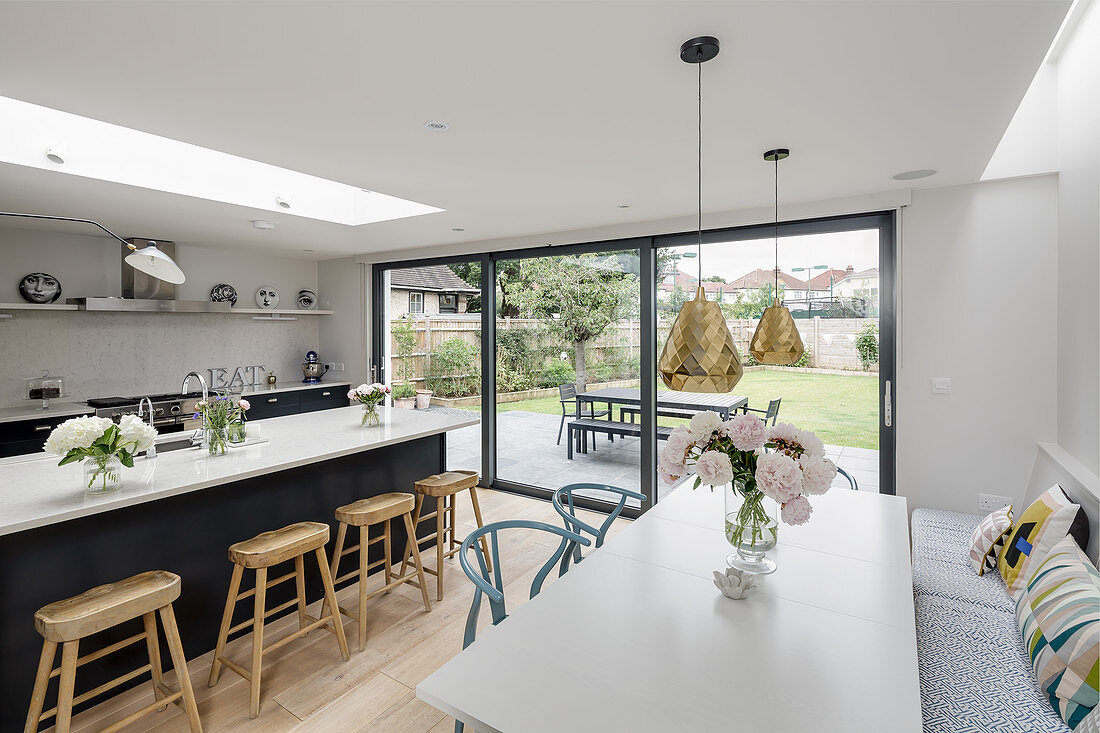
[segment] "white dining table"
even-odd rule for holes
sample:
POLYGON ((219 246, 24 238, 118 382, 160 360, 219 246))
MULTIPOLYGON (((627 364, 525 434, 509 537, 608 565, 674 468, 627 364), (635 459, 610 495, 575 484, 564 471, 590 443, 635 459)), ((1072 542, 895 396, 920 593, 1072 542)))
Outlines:
POLYGON ((484 629, 474 643, 417 686, 418 697, 482 733, 536 733, 556 731, 672 731, 867 732, 918 733, 922 730, 906 502, 899 497, 835 489, 813 500, 812 521, 800 527, 780 526, 778 546, 769 554, 779 566, 775 573, 761 578, 759 591, 740 602, 724 598, 712 583, 712 570, 723 569, 731 548, 723 534, 724 501, 720 490, 679 488, 497 626, 484 629))

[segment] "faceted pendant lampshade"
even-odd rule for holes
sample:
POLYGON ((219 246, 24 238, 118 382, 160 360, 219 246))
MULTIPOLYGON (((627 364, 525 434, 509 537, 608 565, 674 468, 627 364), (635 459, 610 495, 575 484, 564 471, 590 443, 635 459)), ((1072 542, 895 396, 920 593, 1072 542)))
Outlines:
POLYGON ((703 288, 699 286, 694 300, 683 304, 664 346, 657 368, 663 381, 671 390, 710 393, 729 393, 743 375, 741 360, 718 303, 707 301, 703 288))
POLYGON ((798 361, 804 353, 804 346, 792 315, 788 309, 780 305, 780 301, 776 298, 774 305, 765 309, 750 343, 750 352, 758 363, 770 365, 789 365, 798 361))

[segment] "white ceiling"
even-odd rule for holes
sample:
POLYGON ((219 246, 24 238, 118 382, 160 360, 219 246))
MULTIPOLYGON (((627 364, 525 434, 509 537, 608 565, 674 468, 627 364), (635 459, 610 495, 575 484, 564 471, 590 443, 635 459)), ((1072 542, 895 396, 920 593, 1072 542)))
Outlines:
MULTIPOLYGON (((771 168, 759 156, 768 147, 790 146, 793 156, 781 166, 781 195, 786 202, 836 198, 915 185, 889 179, 894 173, 923 167, 941 171, 916 186, 941 186, 978 181, 1070 5, 1068 0, 925 2, 219 2, 0 2, 0 94, 444 208, 444 213, 351 227, 0 163, 0 209, 94 218, 120 234, 157 237, 187 244, 246 247, 319 258, 436 246, 685 216, 695 209, 695 70, 678 59, 679 43, 701 33, 720 37, 722 54, 704 66, 704 209, 726 211, 766 205, 772 198, 771 168), (251 229, 254 217, 278 222, 274 233, 251 229), (424 129, 426 120, 445 120, 452 128, 442 134, 424 129)), ((0 218, 1 227, 48 226, 0 218)))

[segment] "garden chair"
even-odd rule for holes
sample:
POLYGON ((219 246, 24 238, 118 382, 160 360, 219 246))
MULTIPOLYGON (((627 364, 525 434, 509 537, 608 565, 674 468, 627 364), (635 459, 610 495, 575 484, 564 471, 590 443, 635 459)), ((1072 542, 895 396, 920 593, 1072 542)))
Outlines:
POLYGON ((770 419, 773 426, 776 423, 781 401, 780 397, 770 401, 767 410, 754 409, 749 408, 747 404, 742 408, 745 414, 754 413, 761 415, 766 426, 770 419))
MULTIPOLYGON (((594 549, 603 546, 608 530, 620 515, 628 499, 632 498, 644 502, 647 496, 637 492, 604 484, 592 483, 575 483, 559 487, 552 496, 552 502, 555 509, 565 522, 566 526, 579 533, 587 533, 595 538, 594 549), (577 518, 573 498, 575 493, 592 490, 615 494, 619 497, 616 505, 598 529, 577 518)), ((572 541, 568 550, 562 557, 559 575, 568 571, 570 562, 579 563, 583 559, 579 545, 572 541)))
MULTIPOLYGON (((557 439, 557 445, 559 445, 566 418, 570 416, 576 418, 597 418, 609 415, 609 410, 594 410, 591 405, 582 408, 577 396, 576 384, 572 383, 559 385, 559 396, 562 412, 557 439), (567 404, 573 412, 567 414, 567 404)), ((593 449, 595 446, 595 436, 593 436, 593 449)), ((608 437, 613 443, 613 435, 608 437)))
MULTIPOLYGON (((532 581, 529 598, 534 598, 541 590, 544 581, 552 567, 566 554, 567 547, 571 544, 588 546, 592 543, 586 538, 572 531, 541 522, 528 520, 507 520, 489 524, 473 531, 463 540, 459 556, 461 567, 475 587, 475 591, 465 627, 463 650, 475 641, 482 596, 488 597, 493 625, 497 625, 507 617, 501 567, 498 548, 498 534, 500 530, 520 528, 541 531, 561 537, 561 542, 550 558, 541 567, 532 581), (489 539, 492 572, 490 571, 482 547, 478 542, 487 535, 489 539), (477 569, 471 564, 468 553, 472 546, 476 551, 477 569)), ((454 733, 462 733, 465 725, 456 719, 454 733)))

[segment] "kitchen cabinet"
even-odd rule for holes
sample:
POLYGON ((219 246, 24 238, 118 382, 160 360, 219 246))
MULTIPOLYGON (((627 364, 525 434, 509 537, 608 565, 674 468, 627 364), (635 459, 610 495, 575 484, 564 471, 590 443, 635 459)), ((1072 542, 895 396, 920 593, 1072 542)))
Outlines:
POLYGON ((291 390, 287 389, 271 392, 260 391, 243 395, 252 406, 247 415, 249 420, 256 420, 348 406, 347 394, 348 383, 331 385, 313 385, 291 390))
POLYGON ((0 423, 0 457, 5 457, 33 453, 41 451, 50 431, 74 415, 64 415, 11 421, 0 423))

